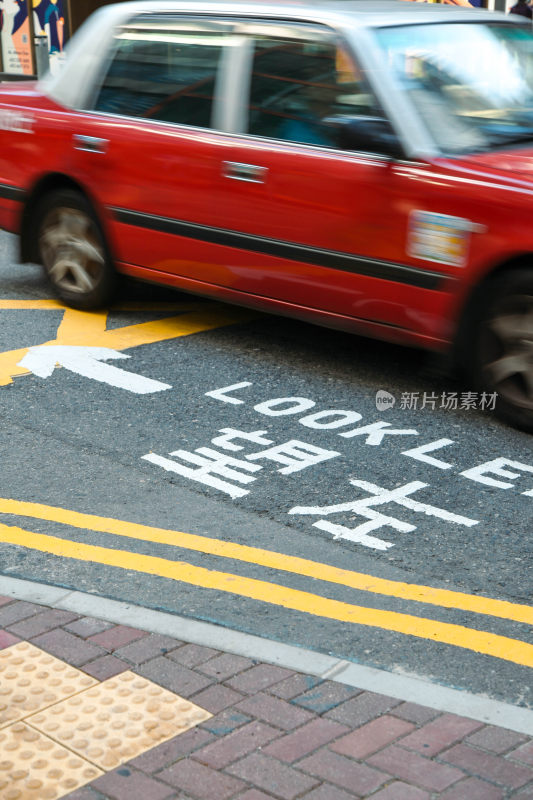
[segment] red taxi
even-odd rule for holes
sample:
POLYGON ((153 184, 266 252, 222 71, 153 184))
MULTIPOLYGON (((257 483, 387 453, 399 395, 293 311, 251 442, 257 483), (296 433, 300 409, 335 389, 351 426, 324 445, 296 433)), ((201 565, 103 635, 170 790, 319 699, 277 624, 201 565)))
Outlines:
POLYGON ((340 2, 147 2, 108 5, 93 15, 70 42, 62 69, 36 83, 3 84, 0 88, 0 226, 20 236, 21 259, 42 264, 59 298, 75 307, 89 309, 110 302, 120 274, 341 329, 449 354, 468 375, 469 387, 498 395, 497 410, 512 424, 533 432, 533 34, 522 20, 479 10, 411 3, 357 0, 340 2))

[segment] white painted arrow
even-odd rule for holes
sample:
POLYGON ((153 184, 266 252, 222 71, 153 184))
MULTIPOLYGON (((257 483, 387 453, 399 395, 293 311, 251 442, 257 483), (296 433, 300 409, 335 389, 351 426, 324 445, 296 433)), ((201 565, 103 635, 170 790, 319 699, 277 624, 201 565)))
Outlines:
POLYGON ((161 391, 172 388, 170 385, 132 373, 102 362, 112 359, 127 359, 131 356, 109 348, 99 347, 59 345, 42 346, 30 347, 28 352, 18 364, 41 378, 47 378, 51 376, 56 366, 60 365, 72 372, 97 381, 138 394, 145 394, 161 391))

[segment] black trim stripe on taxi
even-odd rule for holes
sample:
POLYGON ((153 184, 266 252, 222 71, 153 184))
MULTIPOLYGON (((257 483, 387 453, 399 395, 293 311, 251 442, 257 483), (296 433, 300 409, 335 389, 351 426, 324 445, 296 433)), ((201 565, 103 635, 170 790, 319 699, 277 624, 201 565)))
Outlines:
POLYGON ((431 290, 443 290, 442 282, 454 279, 444 274, 354 255, 347 253, 334 251, 227 230, 174 219, 141 213, 124 209, 114 208, 111 210, 116 220, 122 223, 160 232, 182 236, 200 241, 249 251, 329 268, 396 282, 431 290))
POLYGON ((5 199, 17 201, 22 201, 26 193, 23 189, 10 185, 0 184, 0 198, 5 199))
MULTIPOLYGON (((454 278, 444 274, 342 252, 334 251, 227 230, 169 218, 132 211, 126 209, 112 208, 111 210, 118 222, 142 228, 186 237, 201 241, 282 258, 395 282, 435 291, 443 290, 443 282, 454 278)), ((26 193, 23 189, 0 183, 0 198, 21 201, 26 193)))

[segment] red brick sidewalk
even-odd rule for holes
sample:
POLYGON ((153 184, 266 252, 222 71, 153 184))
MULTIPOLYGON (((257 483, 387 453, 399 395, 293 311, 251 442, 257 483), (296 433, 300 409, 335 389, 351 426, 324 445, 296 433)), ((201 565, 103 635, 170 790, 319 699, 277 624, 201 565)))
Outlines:
MULTIPOLYGON (((70 800, 212 800, 350 800, 357 797, 378 800, 489 800, 533 798, 533 731, 531 737, 455 715, 274 666, 165 636, 0 596, 0 650, 24 639, 100 681, 130 670, 189 700, 214 715, 207 721, 159 745, 66 796, 70 800)), ((6 793, 4 800, 25 796, 6 793)))

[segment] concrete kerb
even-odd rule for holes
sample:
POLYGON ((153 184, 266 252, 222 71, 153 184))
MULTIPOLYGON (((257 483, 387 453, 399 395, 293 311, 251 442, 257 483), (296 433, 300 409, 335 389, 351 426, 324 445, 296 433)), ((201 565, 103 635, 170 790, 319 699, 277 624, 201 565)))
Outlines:
POLYGON ((0 581, 0 594, 22 600, 138 628, 147 632, 163 634, 181 640, 254 659, 325 679, 332 680, 368 691, 423 705, 436 710, 455 714, 531 736, 533 735, 533 710, 511 705, 483 696, 445 687, 417 676, 405 675, 369 667, 310 650, 266 639, 213 624, 189 619, 178 615, 154 610, 89 594, 16 578, 1 576, 0 581))

